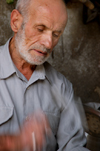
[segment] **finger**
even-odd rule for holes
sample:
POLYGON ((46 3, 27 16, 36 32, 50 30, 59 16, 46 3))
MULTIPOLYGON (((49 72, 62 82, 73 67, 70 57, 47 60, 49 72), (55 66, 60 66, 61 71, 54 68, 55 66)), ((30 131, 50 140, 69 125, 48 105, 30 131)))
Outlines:
POLYGON ((34 119, 35 120, 37 120, 37 123, 40 124, 46 134, 46 135, 50 135, 50 125, 46 116, 43 112, 44 111, 40 111, 36 113, 35 112, 34 119))

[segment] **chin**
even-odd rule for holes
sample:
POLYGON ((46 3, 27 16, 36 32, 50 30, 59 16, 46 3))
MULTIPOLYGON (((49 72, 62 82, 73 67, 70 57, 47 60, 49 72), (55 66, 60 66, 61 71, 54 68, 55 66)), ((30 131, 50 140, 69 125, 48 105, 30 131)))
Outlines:
POLYGON ((48 60, 49 56, 44 59, 42 60, 37 59, 36 61, 36 59, 32 60, 31 60, 27 63, 30 63, 32 65, 41 65, 48 60))
POLYGON ((41 65, 46 61, 48 60, 46 59, 42 61, 38 61, 34 60, 35 61, 30 60, 26 60, 26 62, 32 65, 41 65))
POLYGON ((22 58, 28 63, 32 65, 40 65, 47 61, 47 59, 51 56, 49 55, 44 57, 40 57, 34 56, 33 57, 27 54, 28 55, 24 54, 21 53, 22 58))
POLYGON ((45 61, 46 63, 47 59, 44 61, 38 62, 34 62, 31 64, 38 65, 42 65, 45 61))

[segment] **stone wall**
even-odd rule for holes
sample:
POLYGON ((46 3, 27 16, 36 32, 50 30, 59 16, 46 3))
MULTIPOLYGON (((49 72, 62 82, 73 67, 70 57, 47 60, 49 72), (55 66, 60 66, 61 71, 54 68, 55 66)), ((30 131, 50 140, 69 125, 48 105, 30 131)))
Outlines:
MULTIPOLYGON (((75 3, 69 3, 67 7, 68 15, 68 22, 66 27, 64 33, 60 39, 58 45, 55 47, 51 57, 50 57, 49 61, 56 69, 62 73, 72 82, 75 92, 76 95, 80 96, 83 102, 92 102, 90 101, 96 102, 100 102, 100 80, 99 76, 100 72, 100 43, 100 26, 97 21, 94 21, 87 24, 83 24, 83 5, 80 3, 75 3)), ((0 0, 0 45, 4 44, 7 40, 7 39, 13 35, 13 34, 10 28, 10 19, 9 21, 11 11, 14 7, 15 3, 10 5, 6 4, 6 0, 0 0)))

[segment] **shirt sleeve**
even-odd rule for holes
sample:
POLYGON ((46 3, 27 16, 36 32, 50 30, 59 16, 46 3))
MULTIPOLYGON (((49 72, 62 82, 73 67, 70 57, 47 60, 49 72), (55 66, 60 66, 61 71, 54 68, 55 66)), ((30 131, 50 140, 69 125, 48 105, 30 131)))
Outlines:
POLYGON ((62 102, 63 108, 61 112, 60 120, 58 129, 57 133, 57 137, 58 149, 59 147, 58 151, 90 151, 84 147, 82 147, 86 145, 86 140, 84 130, 82 126, 80 116, 77 108, 75 103, 73 89, 71 83, 69 81, 65 80, 61 87, 62 98, 62 102))

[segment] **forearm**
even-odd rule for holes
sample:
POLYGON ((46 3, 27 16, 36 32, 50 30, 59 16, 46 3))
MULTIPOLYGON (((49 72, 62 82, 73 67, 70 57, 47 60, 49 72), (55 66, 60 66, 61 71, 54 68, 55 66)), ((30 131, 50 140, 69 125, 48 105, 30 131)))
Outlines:
POLYGON ((23 145, 20 135, 1 135, 0 138, 0 151, 6 151, 4 150, 9 151, 16 151, 17 149, 17 151, 22 149, 23 147, 23 145))

